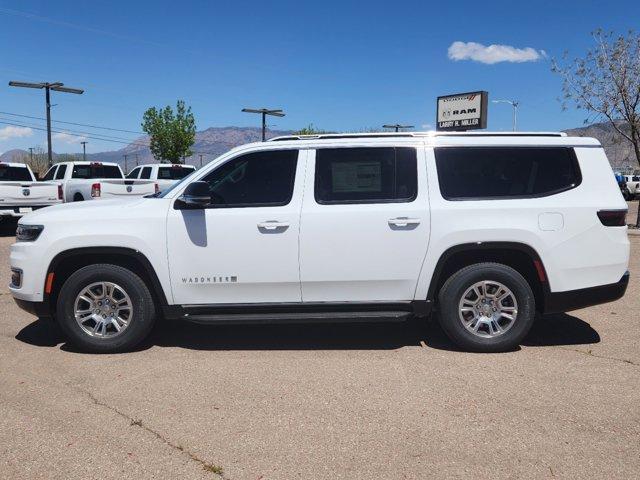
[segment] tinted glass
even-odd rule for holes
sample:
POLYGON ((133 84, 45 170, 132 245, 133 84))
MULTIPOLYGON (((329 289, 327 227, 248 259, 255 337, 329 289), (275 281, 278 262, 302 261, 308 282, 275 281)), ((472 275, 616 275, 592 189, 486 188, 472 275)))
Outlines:
POLYGON ((59 166, 54 178, 57 179, 64 179, 66 172, 67 168, 67 164, 63 164, 59 166))
POLYGON ((296 150, 271 151, 251 153, 229 161, 206 176, 203 180, 209 183, 213 202, 216 206, 227 207, 266 206, 279 206, 288 204, 291 200, 293 192, 298 153, 297 149, 296 150))
POLYGON ((316 151, 315 199, 319 203, 365 203, 388 202, 407 202, 415 199, 417 192, 417 167, 416 152, 414 148, 399 147, 395 148, 356 148, 320 149, 316 151))
POLYGON ((54 175, 58 167, 59 166, 53 166, 47 171, 45 175, 42 179, 44 181, 52 180, 54 177, 54 175))
POLYGON ((140 179, 150 179, 151 177, 152 168, 150 167, 144 167, 141 172, 140 179))
POLYGON ((179 180, 190 174, 193 170, 193 169, 180 166, 169 166, 165 167, 159 167, 158 174, 158 179, 175 180, 179 180))
POLYGON ((89 179, 97 178, 110 179, 119 179, 123 178, 121 171, 117 166, 103 165, 75 165, 72 174, 72 178, 89 179))
POLYGON ((555 193, 575 187, 581 182, 581 176, 573 148, 537 147, 472 147, 456 148, 435 148, 436 162, 441 193, 445 199, 489 198, 516 198, 542 196, 555 193))
POLYGON ((127 174, 126 178, 131 179, 136 179, 140 171, 140 168, 138 167, 136 168, 127 174))
POLYGON ((0 164, 0 181, 33 181, 28 169, 24 167, 16 167, 0 164))

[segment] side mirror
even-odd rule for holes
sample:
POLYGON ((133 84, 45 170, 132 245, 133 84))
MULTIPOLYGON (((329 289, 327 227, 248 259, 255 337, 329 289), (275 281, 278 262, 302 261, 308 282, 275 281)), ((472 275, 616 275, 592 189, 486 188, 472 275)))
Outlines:
POLYGON ((211 196, 209 184, 208 182, 200 181, 196 181, 189 184, 175 203, 175 209, 201 209, 211 205, 211 196))

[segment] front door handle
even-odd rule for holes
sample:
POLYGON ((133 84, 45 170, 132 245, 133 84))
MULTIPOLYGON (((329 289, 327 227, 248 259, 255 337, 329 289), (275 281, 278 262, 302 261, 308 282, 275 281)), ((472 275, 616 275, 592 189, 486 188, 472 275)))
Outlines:
POLYGON ((420 220, 419 218, 397 217, 398 218, 393 218, 388 220, 388 224, 392 226, 403 227, 414 225, 418 225, 420 224, 420 220))
POLYGON ((267 230, 272 231, 280 229, 285 229, 289 227, 291 225, 287 222, 281 222, 273 220, 262 222, 261 222, 257 224, 258 228, 262 230, 267 230))

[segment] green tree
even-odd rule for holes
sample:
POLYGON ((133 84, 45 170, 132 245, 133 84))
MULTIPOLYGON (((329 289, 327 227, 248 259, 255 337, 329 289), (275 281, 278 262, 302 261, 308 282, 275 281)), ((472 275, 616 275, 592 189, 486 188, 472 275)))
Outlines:
POLYGON ((160 110, 152 107, 145 111, 143 117, 142 128, 150 137, 150 149, 154 157, 160 162, 183 163, 183 158, 192 155, 191 147, 194 142, 196 129, 195 120, 190 107, 185 107, 185 101, 179 100, 176 105, 176 113, 170 105, 160 110))
MULTIPOLYGON (((552 70, 563 78, 564 108, 567 102, 573 102, 577 108, 586 110, 592 116, 591 120, 606 119, 619 135, 631 144, 637 161, 640 165, 640 36, 631 30, 626 37, 598 30, 592 33, 595 44, 586 54, 563 66, 554 60, 552 64, 552 70)), ((636 223, 640 228, 640 208, 636 223)))
POLYGON ((327 133, 326 131, 318 129, 316 129, 312 123, 307 126, 295 132, 296 135, 315 135, 327 133))

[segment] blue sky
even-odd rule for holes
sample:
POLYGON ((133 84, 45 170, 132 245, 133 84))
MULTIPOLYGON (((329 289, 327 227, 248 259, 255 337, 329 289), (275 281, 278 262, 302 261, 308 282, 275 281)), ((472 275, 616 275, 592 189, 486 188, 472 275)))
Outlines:
MULTIPOLYGON (((8 80, 57 81, 86 90, 84 95, 54 94, 53 119, 138 131, 143 111, 150 106, 162 106, 183 99, 192 106, 199 130, 212 126, 257 126, 258 118, 240 112, 241 107, 282 107, 288 116, 273 120, 276 129, 296 129, 312 123, 317 127, 336 131, 357 130, 398 122, 431 129, 435 122, 435 99, 438 95, 475 90, 488 90, 492 99, 504 98, 520 100, 519 125, 520 130, 556 130, 582 125, 584 112, 560 110, 560 80, 550 72, 550 58, 560 57, 565 49, 578 56, 593 44, 589 33, 597 27, 622 32, 640 25, 640 1, 618 1, 610 5, 595 1, 501 2, 388 2, 309 2, 119 1, 99 2, 95 1, 0 1, 0 112, 0 151, 46 145, 44 132, 31 128, 45 125, 41 120, 11 116, 6 113, 44 117, 43 91, 7 87, 8 80), (462 60, 449 59, 449 50, 454 42, 465 42, 453 52, 462 60), (493 44, 514 48, 497 52, 481 48, 493 44), (486 63, 507 57, 530 61, 486 63)), ((55 152, 80 152, 76 130, 131 140, 136 134, 110 131, 54 123, 54 129, 68 134, 54 135, 55 152)), ((489 130, 511 129, 511 107, 493 104, 489 111, 489 130)), ((122 144, 88 138, 87 152, 120 149, 122 144)))

